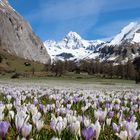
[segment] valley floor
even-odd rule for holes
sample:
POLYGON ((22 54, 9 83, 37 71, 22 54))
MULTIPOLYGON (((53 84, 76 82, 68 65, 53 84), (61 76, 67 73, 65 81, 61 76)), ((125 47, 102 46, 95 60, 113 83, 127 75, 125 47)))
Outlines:
POLYGON ((95 89, 100 90, 108 89, 112 90, 117 89, 123 90, 124 89, 140 89, 140 85, 135 84, 135 82, 131 80, 127 80, 113 79, 105 79, 93 77, 87 78, 88 77, 80 79, 73 77, 47 77, 41 78, 43 77, 24 78, 16 79, 12 79, 8 77, 2 76, 0 76, 0 84, 5 84, 21 86, 23 85, 26 86, 39 86, 48 88, 63 89, 74 89, 87 90, 91 90, 95 89))
POLYGON ((140 140, 140 95, 140 86, 135 84, 134 81, 125 80, 107 79, 103 79, 92 77, 79 78, 69 77, 45 77, 43 78, 39 77, 12 79, 7 75, 4 76, 0 76, 0 95, 1 109, 0 111, 3 121, 0 122, 1 127, 6 126, 2 124, 7 124, 6 138, 7 140, 16 139, 23 139, 28 140, 23 137, 25 137, 36 140, 76 140, 78 139, 83 140, 87 140, 88 133, 90 133, 92 138, 98 140, 120 140, 124 132, 126 137, 121 140, 127 139, 131 139, 140 140), (30 129, 26 136, 26 127, 30 129), (135 135, 130 134, 131 132, 135 132, 135 135), (20 125, 22 121, 23 123, 22 128, 20 125), (13 116, 12 118, 10 114, 12 112, 13 116), (128 138, 132 135, 132 139, 128 138), (21 129, 19 132, 19 125, 21 129), (132 126, 136 126, 133 129, 132 126), (19 133, 16 133, 18 129, 19 133), (116 127, 118 128, 116 132, 116 127))

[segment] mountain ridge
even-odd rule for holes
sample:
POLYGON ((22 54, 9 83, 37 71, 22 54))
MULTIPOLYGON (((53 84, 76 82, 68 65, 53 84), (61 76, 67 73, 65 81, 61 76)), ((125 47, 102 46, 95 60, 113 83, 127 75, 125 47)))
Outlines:
POLYGON ((107 41, 105 42, 101 40, 86 40, 84 39, 79 35, 75 32, 70 31, 61 41, 52 41, 48 40, 44 42, 44 44, 50 55, 53 61, 54 60, 58 60, 56 59, 65 60, 65 57, 61 54, 65 54, 66 57, 66 52, 70 57, 70 53, 72 57, 71 57, 66 60, 71 60, 90 59, 98 59, 101 61, 107 60, 114 61, 118 62, 123 61, 126 59, 133 59, 137 56, 138 56, 140 52, 139 53, 140 46, 139 48, 140 42, 140 24, 137 22, 131 22, 121 30, 121 32, 114 36, 111 40, 112 41, 107 41), (124 57, 120 60, 121 59, 118 60, 119 55, 124 52, 125 48, 126 50, 126 54, 127 52, 130 54, 124 55, 124 57), (129 50, 131 49, 135 48, 134 49, 133 51, 129 50), (130 48, 129 47, 125 47, 128 46, 130 46, 130 48), (121 51, 120 52, 120 53, 117 52, 121 51))

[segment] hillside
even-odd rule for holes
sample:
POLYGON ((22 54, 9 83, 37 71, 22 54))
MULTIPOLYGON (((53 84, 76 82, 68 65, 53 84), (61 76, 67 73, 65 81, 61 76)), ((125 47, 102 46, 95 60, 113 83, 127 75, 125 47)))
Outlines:
POLYGON ((11 54, 26 59, 37 61, 43 63, 50 63, 50 57, 48 54, 46 49, 41 41, 32 30, 32 29, 29 23, 20 15, 12 8, 7 0, 1 0, 0 3, 0 48, 4 49, 11 54))
POLYGON ((0 73, 6 73, 4 72, 12 73, 10 72, 25 73, 23 72, 31 73, 33 68, 34 68, 35 71, 38 72, 42 71, 44 67, 44 64, 39 63, 31 61, 15 56, 8 53, 4 50, 0 49, 0 57, 2 60, 2 62, 0 64, 0 73), (28 66, 25 65, 27 64, 28 66))

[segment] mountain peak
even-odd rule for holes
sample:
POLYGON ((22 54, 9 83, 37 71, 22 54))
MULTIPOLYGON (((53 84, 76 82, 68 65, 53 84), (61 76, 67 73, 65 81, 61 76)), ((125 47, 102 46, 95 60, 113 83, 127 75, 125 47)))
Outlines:
POLYGON ((71 31, 65 36, 68 38, 75 38, 81 40, 82 39, 80 35, 78 33, 71 31))
POLYGON ((130 22, 129 24, 124 27, 121 31, 122 32, 128 32, 138 25, 138 22, 130 22))
POLYGON ((132 40, 134 36, 138 29, 140 29, 139 23, 137 22, 132 22, 130 23, 123 28, 120 33, 115 36, 108 45, 120 45, 123 41, 132 40))

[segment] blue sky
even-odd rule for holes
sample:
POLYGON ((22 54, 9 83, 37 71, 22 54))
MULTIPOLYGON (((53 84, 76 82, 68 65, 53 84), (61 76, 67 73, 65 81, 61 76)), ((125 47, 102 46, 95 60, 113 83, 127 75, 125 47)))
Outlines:
POLYGON ((140 0, 9 0, 12 6, 29 21, 35 33, 44 41, 50 39, 60 40, 61 39, 70 31, 75 31, 85 39, 99 39, 110 38, 121 30, 121 28, 128 24, 129 22, 136 21, 140 22, 140 0))

